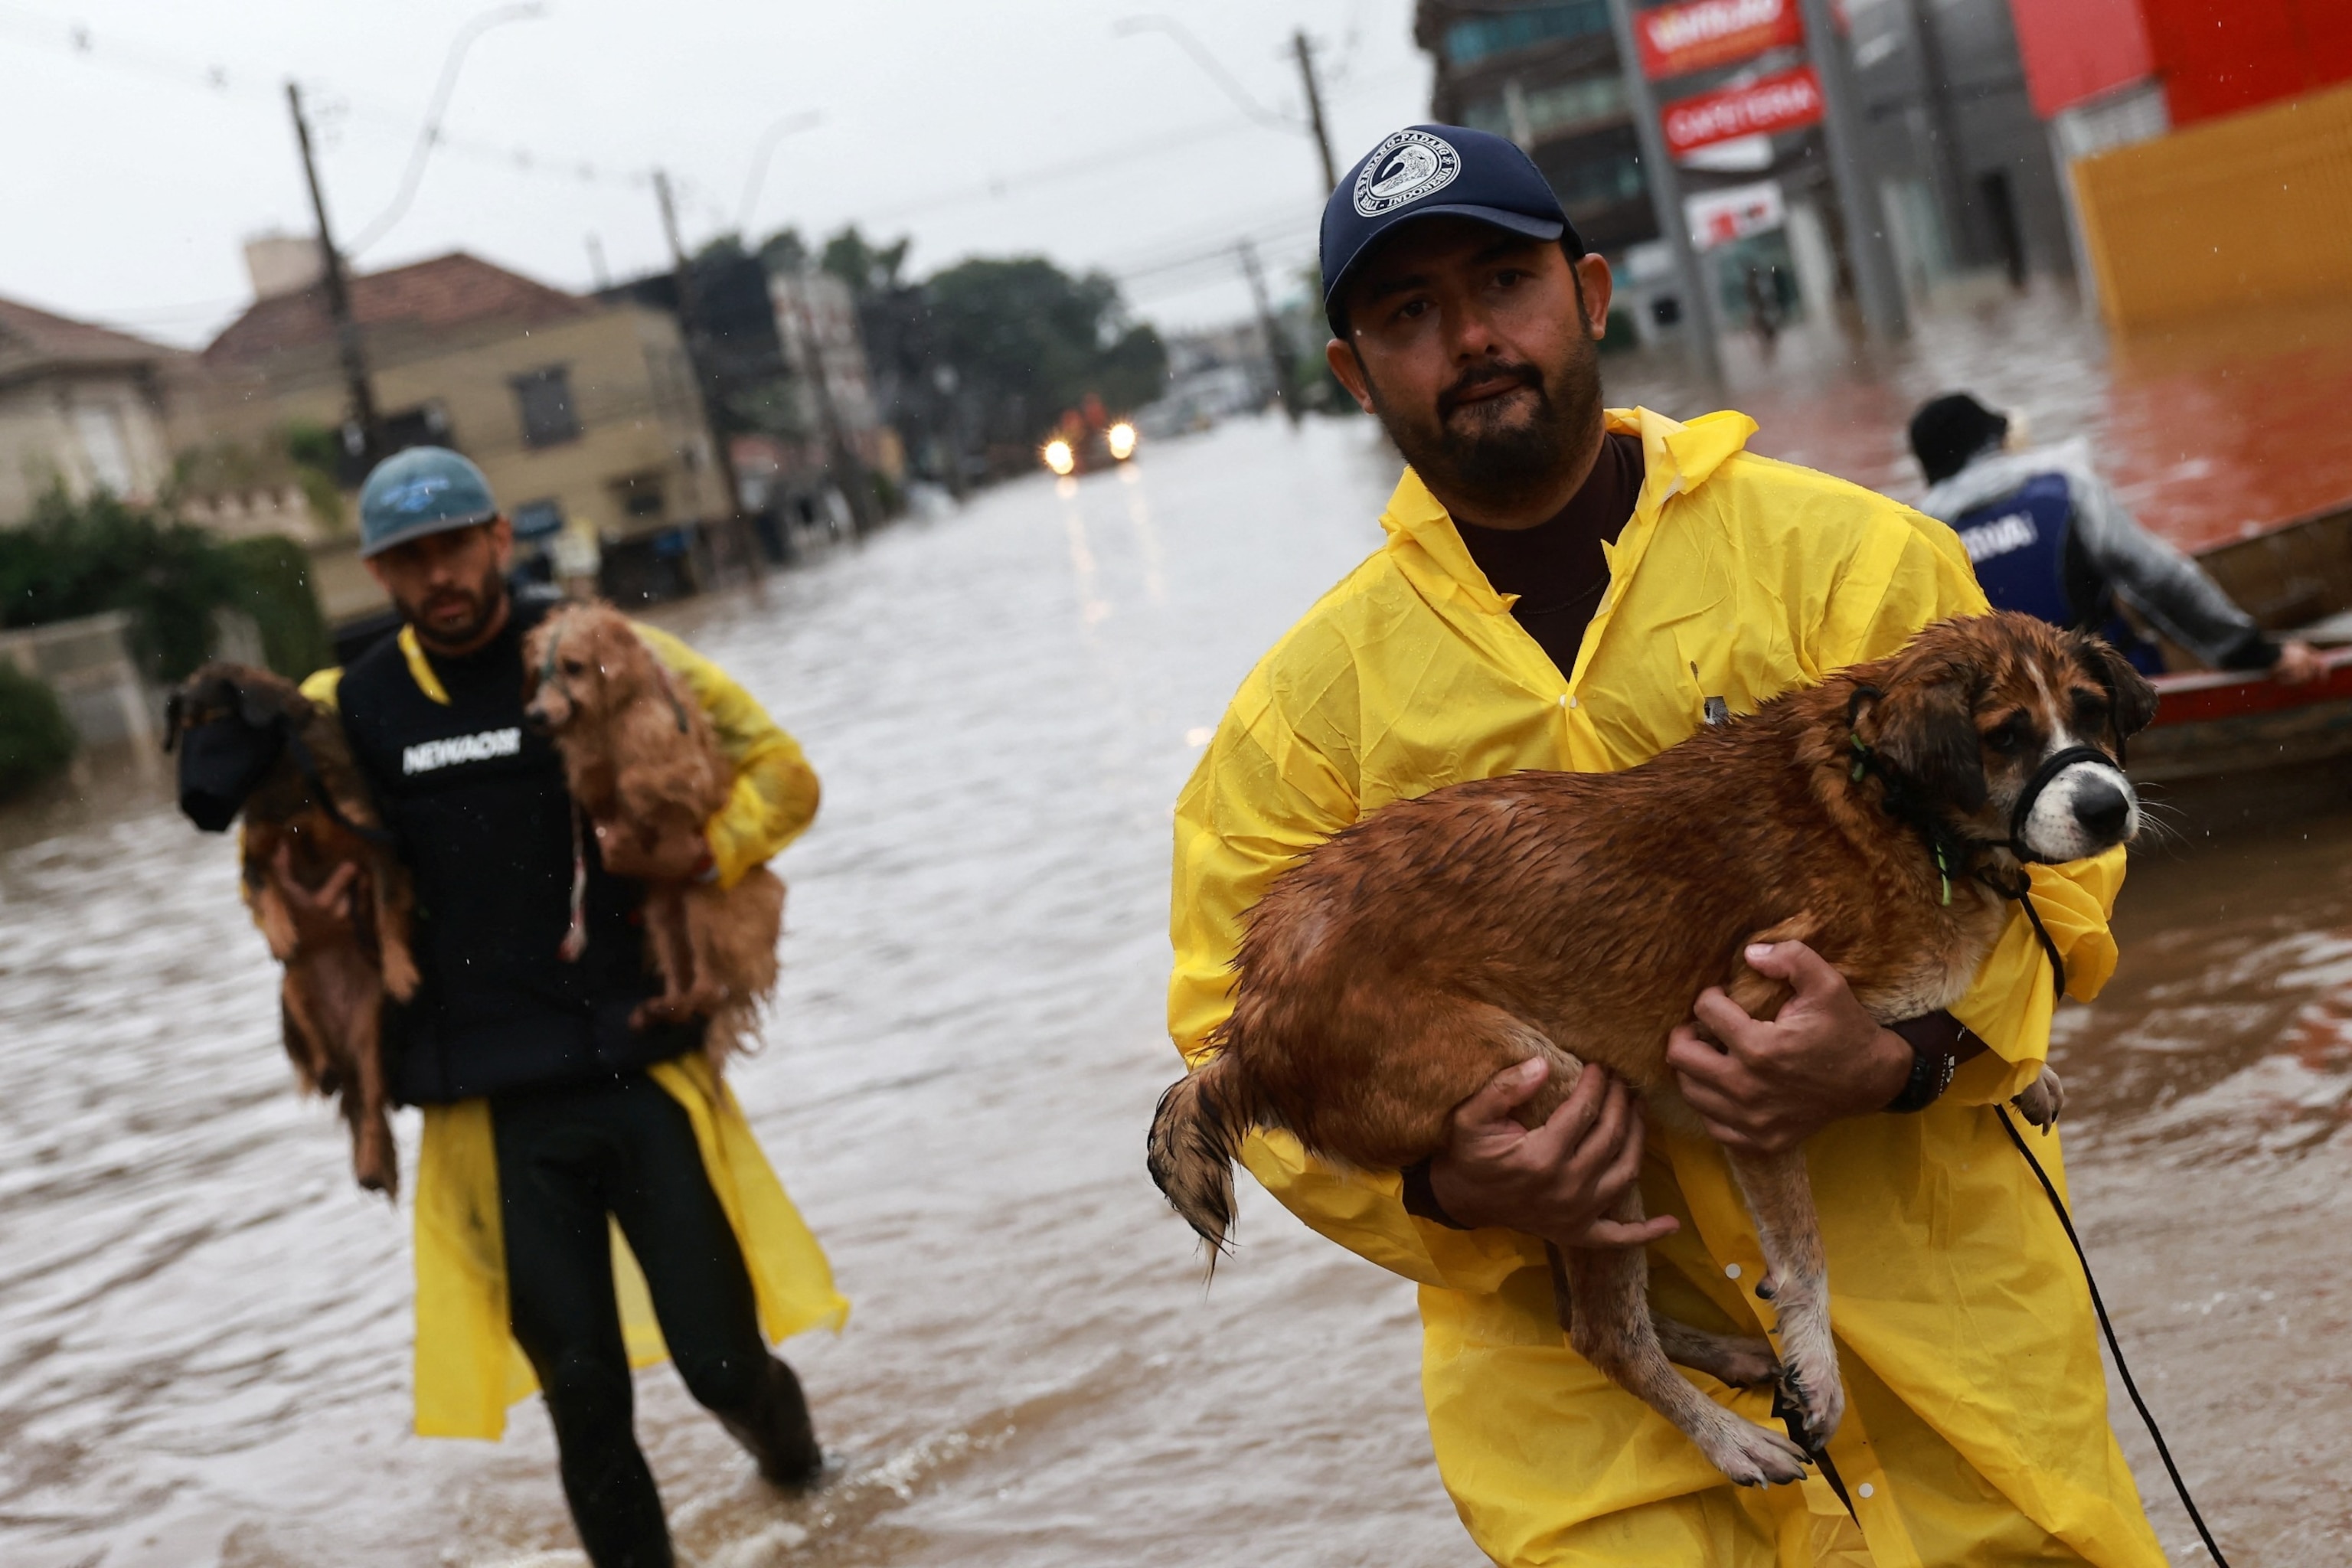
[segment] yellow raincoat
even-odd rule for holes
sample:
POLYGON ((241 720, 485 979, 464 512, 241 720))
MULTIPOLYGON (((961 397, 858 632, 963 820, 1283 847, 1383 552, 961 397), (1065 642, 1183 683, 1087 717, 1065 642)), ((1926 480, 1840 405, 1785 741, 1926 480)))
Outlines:
MULTIPOLYGON (((498 1439, 510 1405, 536 1390, 536 1378, 510 1331, 495 1150, 488 1103, 479 1099, 426 1108, 415 1194, 415 1338, 414 1372, 416 1431, 423 1436, 498 1439)), ((654 1065, 648 1075, 687 1110, 709 1180, 744 1254, 762 1328, 772 1342, 820 1324, 839 1328, 850 1305, 835 1288, 826 1258, 772 1172, 730 1089, 698 1055, 654 1065)), ((738 683, 677 638, 640 624, 635 628, 665 665, 681 678, 709 717, 736 774, 730 800, 706 826, 721 884, 730 886, 798 837, 815 814, 819 786, 798 745, 738 683)), ((631 1364, 650 1365, 667 1355, 642 1274, 616 1225, 612 1231, 616 1289, 631 1364)), ((412 629, 403 627, 398 641, 421 691, 439 703, 449 700, 412 629)), ((301 689, 313 700, 333 707, 341 672, 336 668, 311 675, 301 689)))
MULTIPOLYGON (((2081 1562, 2133 1568, 2164 1562, 2106 1421, 2105 1390, 2086 1288, 2047 1200, 1989 1110, 2032 1081, 2045 1056, 2053 996, 2047 963, 2021 917, 2014 919, 1956 1015, 1990 1044, 1927 1112, 1843 1121, 1809 1143, 1849 1404, 1831 1452, 1856 1501, 1859 1531, 1819 1479, 1763 1492, 1736 1489, 1664 1419, 1608 1381, 1563 1342, 1540 1243, 1498 1228, 1459 1233, 1407 1215, 1395 1173, 1348 1173, 1314 1162, 1286 1134, 1253 1138, 1244 1163, 1310 1227, 1421 1286, 1424 1393, 1439 1472, 1475 1542, 1503 1564, 1933 1565, 2081 1562)), ((1175 1043, 1193 1066, 1223 1017, 1243 915, 1294 858, 1388 801, 1528 768, 1602 771, 1632 767, 1694 732, 1710 695, 1740 712, 1843 666, 1892 653, 1927 622, 1987 608, 1958 539, 1938 522, 1850 484, 1743 452, 1754 421, 1723 412, 1684 424, 1638 409, 1610 413, 1610 428, 1641 436, 1647 474, 1634 513, 1609 554, 1611 583, 1566 679, 1492 590, 1438 501, 1408 469, 1382 517, 1387 542, 1318 603, 1245 680, 1176 807, 1170 1020, 1175 1043)), ((1716 1145, 1652 1129, 1643 1182, 1650 1213, 1681 1215, 1685 1228, 1651 1248, 1654 1300, 1675 1315, 1715 1330, 1761 1332, 1770 1317, 1748 1289, 1765 1273, 1754 1228, 1716 1145)), ((2035 895, 2079 997, 2095 994, 2116 959, 2105 921, 2124 873, 2122 851, 2073 866, 2032 868, 2035 895)), ((1713 1395, 1763 1423, 1769 1399, 1688 1374, 1713 1395)), ((2056 1137, 2034 1148, 2063 1184, 2056 1137)))

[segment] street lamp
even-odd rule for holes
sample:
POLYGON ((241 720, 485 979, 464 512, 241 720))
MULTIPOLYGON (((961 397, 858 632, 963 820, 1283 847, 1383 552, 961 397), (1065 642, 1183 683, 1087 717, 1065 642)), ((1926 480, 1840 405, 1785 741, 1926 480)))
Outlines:
POLYGON ((751 170, 740 200, 735 226, 739 235, 748 237, 748 227, 756 201, 765 183, 772 158, 777 144, 785 138, 814 128, 822 123, 823 115, 816 111, 801 111, 780 119, 765 130, 756 146, 751 170))
POLYGON ((423 128, 392 203, 349 246, 345 254, 354 258, 383 237, 404 216, 416 193, 432 150, 440 141, 441 124, 465 58, 475 41, 487 31, 508 23, 543 17, 547 7, 536 0, 504 5, 480 14, 466 24, 453 39, 423 128))

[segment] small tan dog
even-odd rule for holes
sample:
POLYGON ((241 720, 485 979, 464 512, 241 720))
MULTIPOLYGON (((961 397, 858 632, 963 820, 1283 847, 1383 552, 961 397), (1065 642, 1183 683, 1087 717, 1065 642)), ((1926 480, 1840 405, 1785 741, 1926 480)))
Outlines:
MULTIPOLYGON (((646 847, 680 835, 698 836, 731 793, 732 772, 707 714, 616 610, 601 601, 560 607, 532 630, 524 647, 531 689, 526 716, 559 749, 572 798, 603 839, 618 837, 646 847)), ((647 881, 643 914, 665 991, 640 1005, 633 1024, 708 1018, 706 1049, 714 1067, 758 1037, 760 1009, 776 987, 784 884, 764 866, 749 870, 731 889, 703 881, 647 881)))
MULTIPOLYGON (((1617 773, 1528 773, 1454 785, 1386 806, 1315 849, 1274 884, 1253 911, 1235 963, 1234 1006, 1213 1058, 1164 1095, 1150 1133, 1150 1170, 1165 1196, 1212 1246, 1222 1245, 1233 1215, 1232 1161, 1253 1129, 1286 1128, 1313 1153, 1361 1169, 1403 1169, 1445 1148, 1452 1110, 1501 1070, 1537 1057, 1551 1063, 1549 1080, 1517 1114, 1531 1129, 1549 1116, 1590 1061, 1625 1078, 1664 1125, 1703 1134, 1664 1061, 1667 1037, 1705 987, 1718 984, 1753 1016, 1772 1017, 1790 991, 1745 963, 1748 943, 1803 940, 1845 976, 1863 1008, 1887 1023, 1948 1007, 1963 995, 2011 915, 2002 892, 2024 881, 2021 860, 2072 861, 2133 837, 2141 811, 2115 758, 2154 714, 2155 692, 2106 643, 2004 613, 1936 624, 1895 657, 1844 670, 1617 773)), ((1776 1157, 1726 1151, 1770 1268, 1757 1294, 1773 1303, 1780 1352, 1652 1318, 1640 1249, 1553 1250, 1562 1323, 1578 1352, 1679 1426, 1729 1479, 1748 1486, 1799 1479, 1805 1451, 1709 1400, 1668 1364, 1675 1360, 1739 1384, 1779 1374, 1818 1447, 1837 1428, 1843 1408, 1818 1223, 1801 1148, 1776 1157)), ((2019 1105, 2043 1126, 2058 1112, 2056 1079, 2047 1073, 2019 1105)), ((1638 1187, 1610 1217, 1642 1218, 1638 1187)))
POLYGON ((362 1188, 395 1194, 399 1178, 380 1037, 383 997, 408 1000, 419 982, 409 943, 410 881, 389 843, 336 718, 274 673, 216 661, 198 668, 170 696, 165 746, 246 759, 247 792, 215 803, 218 814, 200 826, 225 827, 229 808, 240 816, 243 880, 253 916, 282 968, 281 1022, 285 1047, 306 1089, 337 1098, 352 1139, 354 1173, 362 1188))

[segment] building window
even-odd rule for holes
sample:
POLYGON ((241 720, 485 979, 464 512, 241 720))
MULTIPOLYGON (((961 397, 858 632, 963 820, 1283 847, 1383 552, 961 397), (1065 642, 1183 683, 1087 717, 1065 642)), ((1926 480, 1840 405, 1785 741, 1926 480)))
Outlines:
POLYGON ((552 366, 514 378, 512 383, 518 401, 525 446, 541 448, 577 439, 582 432, 570 391, 567 366, 552 366))
MULTIPOLYGON (((1628 110, 1628 99, 1622 77, 1612 75, 1564 82, 1526 90, 1522 99, 1527 122, 1524 130, 1531 142, 1561 129, 1623 119, 1628 110)), ((1465 110, 1463 124, 1508 138, 1517 135, 1506 98, 1498 96, 1478 101, 1465 110)))
POLYGON ((93 484, 119 498, 130 496, 134 489, 128 443, 119 409, 110 405, 100 405, 80 401, 72 406, 73 418, 93 484))
POLYGON ((1607 32, 1611 28, 1607 0, 1569 0, 1498 14, 1467 18, 1452 25, 1444 33, 1444 51, 1451 65, 1460 68, 1489 57, 1528 48, 1544 42, 1607 32))
POLYGON ((659 472, 647 472, 625 477, 611 482, 611 487, 624 514, 634 520, 657 519, 664 515, 664 499, 662 477, 659 472))
POLYGON ((512 532, 516 538, 527 541, 541 539, 559 533, 564 526, 564 514, 560 501, 554 499, 542 499, 523 503, 514 508, 511 516, 512 532))

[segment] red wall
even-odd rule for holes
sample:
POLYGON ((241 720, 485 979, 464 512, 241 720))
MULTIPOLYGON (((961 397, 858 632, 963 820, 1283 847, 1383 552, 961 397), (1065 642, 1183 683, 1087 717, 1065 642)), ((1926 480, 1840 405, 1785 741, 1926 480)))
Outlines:
POLYGON ((2151 75, 2156 65, 2138 0, 2011 0, 2011 7, 2033 108, 2045 120, 2072 105, 2151 75))
MULTIPOLYGON (((2171 118, 2176 124, 2190 123, 2352 79, 2352 0, 2141 0, 2157 68, 2165 80, 2171 118)), ((2047 0, 2013 0, 2013 11, 2038 11, 2047 0)))

